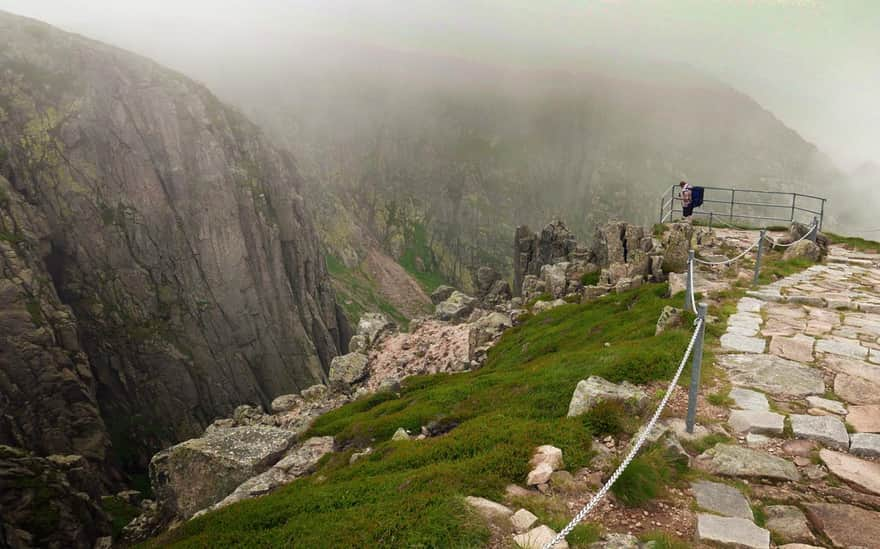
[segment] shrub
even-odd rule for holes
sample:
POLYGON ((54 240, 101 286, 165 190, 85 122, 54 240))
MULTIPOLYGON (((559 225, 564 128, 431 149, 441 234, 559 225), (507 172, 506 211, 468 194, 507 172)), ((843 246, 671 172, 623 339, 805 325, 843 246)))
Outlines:
POLYGON ((667 485, 675 481, 683 471, 680 465, 672 462, 670 458, 662 448, 656 446, 645 451, 633 460, 620 476, 611 489, 614 494, 624 505, 632 507, 640 506, 664 494, 667 485))
POLYGON ((592 286, 598 284, 600 276, 600 273, 597 271, 592 273, 586 273, 580 278, 581 283, 585 286, 592 286))
POLYGON ((622 403, 618 401, 601 401, 588 412, 582 416, 584 425, 595 436, 615 435, 626 431, 626 422, 627 413, 622 403))

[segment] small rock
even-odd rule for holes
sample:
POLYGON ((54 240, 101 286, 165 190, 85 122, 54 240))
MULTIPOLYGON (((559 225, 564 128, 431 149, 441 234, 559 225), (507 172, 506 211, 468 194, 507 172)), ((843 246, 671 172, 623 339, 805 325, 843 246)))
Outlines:
POLYGON ((864 433, 853 433, 851 437, 850 453, 864 457, 880 457, 880 434, 864 433))
MULTIPOLYGON (((642 549, 644 546, 640 543, 638 538, 632 534, 611 533, 603 535, 603 541, 591 543, 588 547, 590 549, 642 549)), ((635 527, 640 527, 642 523, 637 523, 635 527)))
POLYGON ((749 520, 740 518, 721 517, 700 512, 697 516, 697 536, 700 541, 707 541, 753 549, 768 549, 770 545, 770 531, 759 527, 749 520))
POLYGON ((782 433, 784 426, 784 416, 768 411, 742 410, 733 410, 729 417, 728 422, 735 431, 739 433, 778 434, 782 433))
POLYGON ((578 383, 571 400, 568 413, 569 417, 577 416, 587 412, 600 402, 607 401, 621 401, 627 409, 633 413, 641 411, 647 402, 647 397, 646 393, 634 385, 625 381, 620 384, 615 384, 597 376, 590 376, 587 380, 583 380, 578 383))
POLYGON ((553 471, 561 469, 564 466, 562 450, 551 445, 543 445, 538 447, 529 463, 530 466, 535 467, 541 463, 546 463, 550 465, 553 471))
POLYGON ((692 482, 692 490, 697 501, 697 505, 705 510, 729 517, 738 517, 753 520, 753 514, 747 499, 735 488, 726 484, 704 481, 692 482))
POLYGON ((815 541, 815 537, 810 530, 807 520, 803 512, 797 507, 789 505, 771 505, 764 508, 766 519, 766 527, 773 533, 783 542, 791 543, 794 542, 802 542, 811 543, 815 541))
POLYGON ((334 383, 339 382, 350 385, 360 381, 365 378, 368 373, 368 366, 369 360, 366 355, 359 353, 347 353, 349 354, 337 356, 332 359, 328 377, 330 381, 334 383))
POLYGON ((807 396, 807 402, 811 408, 817 408, 841 415, 846 415, 847 411, 846 407, 840 402, 816 396, 807 396))
POLYGON ((329 391, 325 385, 321 384, 316 384, 301 391, 300 395, 306 402, 314 402, 325 399, 329 391))
POLYGON ((782 449, 787 455, 803 457, 810 457, 816 446, 814 442, 807 440, 787 440, 782 444, 782 449))
POLYGON ((411 436, 409 434, 404 428, 400 427, 395 432, 392 437, 391 441, 398 441, 411 440, 411 436))
POLYGON ((528 474, 526 484, 531 486, 543 484, 547 483, 549 481, 550 477, 554 470, 550 464, 545 462, 541 462, 528 474))
MULTIPOLYGON (((524 549, 541 549, 555 538, 557 533, 545 525, 540 525, 525 533, 519 534, 514 536, 514 542, 520 547, 524 549)), ((569 544, 564 540, 562 540, 554 546, 554 549, 569 549, 569 544)))
POLYGON ((794 414, 790 416, 793 433, 796 437, 806 439, 815 440, 827 446, 846 450, 849 446, 849 435, 843 422, 835 416, 818 416, 794 414))
POLYGON ((735 406, 744 410, 769 411, 769 404, 765 395, 759 392, 739 387, 733 387, 730 391, 728 396, 734 401, 735 406))
POLYGON ((273 413, 281 413, 292 409, 298 405, 302 400, 300 396, 295 394, 289 394, 285 395, 282 395, 274 399, 271 403, 270 408, 273 413))
POLYGON ((472 507, 485 518, 491 521, 507 519, 513 515, 513 511, 509 508, 499 503, 480 497, 467 496, 465 499, 466 503, 472 507))
POLYGON ((759 448, 765 446, 770 443, 772 439, 765 435, 750 433, 746 434, 746 443, 748 447, 753 448, 759 448))
POLYGON ((453 287, 445 285, 440 285, 431 293, 430 297, 433 304, 436 305, 442 302, 447 300, 452 294, 456 290, 453 287))
POLYGON ((522 533, 527 531, 534 526, 534 524, 538 521, 538 517, 526 509, 520 509, 511 516, 510 520, 515 532, 522 533))

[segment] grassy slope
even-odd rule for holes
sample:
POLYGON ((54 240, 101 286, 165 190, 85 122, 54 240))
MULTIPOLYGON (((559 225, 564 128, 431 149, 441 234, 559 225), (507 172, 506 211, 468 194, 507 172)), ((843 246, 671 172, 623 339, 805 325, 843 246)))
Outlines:
MULTIPOLYGON (((186 524, 153 543, 192 547, 237 545, 251 547, 280 546, 318 547, 388 546, 405 547, 471 547, 484 545, 489 536, 487 528, 464 508, 461 496, 474 494, 500 500, 505 484, 523 483, 533 447, 551 443, 563 449, 569 471, 588 464, 591 435, 584 418, 566 418, 567 407, 576 383, 594 373, 613 381, 628 380, 639 383, 671 376, 690 335, 686 328, 654 336, 655 322, 663 306, 671 302, 661 297, 666 285, 649 285, 631 292, 609 296, 587 305, 567 305, 532 318, 508 332, 491 352, 486 367, 470 373, 409 378, 401 394, 376 394, 322 416, 310 431, 313 436, 331 434, 351 449, 325 459, 316 475, 296 482, 271 495, 238 504, 186 524), (399 426, 414 430, 434 419, 461 423, 447 435, 421 441, 390 442, 390 437, 399 426), (369 444, 375 453, 349 466, 350 453, 369 444)), ((586 525, 574 538, 591 539, 595 530, 586 525)), ((559 517, 549 525, 560 529, 565 517, 559 517)))
POLYGON ((334 283, 334 289, 337 294, 338 302, 342 305, 348 319, 355 325, 362 313, 372 311, 382 312, 402 326, 409 324, 407 317, 383 297, 369 276, 360 269, 349 269, 335 256, 328 254, 326 260, 329 273, 334 283))

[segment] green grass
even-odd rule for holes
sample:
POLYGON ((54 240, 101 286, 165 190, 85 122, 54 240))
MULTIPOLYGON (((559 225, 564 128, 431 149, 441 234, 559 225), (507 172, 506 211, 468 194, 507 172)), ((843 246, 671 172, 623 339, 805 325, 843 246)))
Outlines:
POLYGON ((436 259, 433 252, 428 244, 426 229, 423 225, 419 224, 414 227, 410 240, 399 261, 405 270, 419 282, 429 294, 439 286, 447 283, 444 277, 436 268, 436 259), (419 269, 419 259, 424 269, 419 269))
POLYGON ((131 505, 116 496, 108 496, 102 498, 101 503, 102 508, 111 519, 112 533, 113 538, 117 538, 125 526, 142 512, 139 508, 131 505))
POLYGON ((880 253, 880 242, 857 237, 847 237, 831 233, 824 233, 828 238, 830 243, 835 244, 840 244, 855 251, 866 252, 880 253))
POLYGON ((586 273, 580 278, 581 283, 585 286, 593 286, 598 284, 600 277, 600 272, 598 271, 593 273, 586 273))
POLYGON ((782 255, 781 252, 767 251, 765 253, 759 276, 759 285, 765 285, 781 278, 793 275, 815 264, 811 260, 804 258, 799 258, 788 260, 781 260, 782 255))
POLYGON ((725 435, 717 433, 712 433, 701 439, 695 441, 681 440, 682 444, 690 453, 698 455, 720 443, 726 443, 731 441, 732 439, 725 435))
POLYGON ((630 430, 629 425, 628 417, 630 417, 622 403, 618 401, 602 401, 581 417, 586 428, 595 436, 601 437, 609 435, 616 435, 630 430))
MULTIPOLYGON (((306 436, 333 435, 344 451, 325 458, 314 475, 297 481, 268 496, 237 504, 187 523, 151 542, 152 546, 336 547, 349 546, 417 547, 471 547, 484 546, 490 535, 485 523, 465 508, 461 496, 474 495, 501 501, 506 484, 524 482, 533 448, 550 443, 563 449, 567 470, 574 471, 590 462, 592 436, 583 418, 566 418, 569 400, 578 381, 595 373, 615 382, 626 380, 637 383, 670 378, 690 337, 687 329, 674 329, 654 337, 656 318, 669 300, 663 298, 666 285, 648 285, 629 292, 604 297, 585 305, 565 305, 535 316, 507 332, 490 352, 486 366, 476 371, 453 375, 420 376, 406 379, 399 395, 388 393, 369 396, 321 416, 306 436), (396 428, 416 429, 432 420, 456 421, 459 425, 444 435, 420 441, 389 441, 396 428), (369 444, 375 452, 349 465, 349 454, 369 444)), ((628 501, 640 502, 664 492, 655 485, 674 479, 675 467, 650 454, 638 459, 624 489, 648 475, 654 489, 650 494, 623 495, 628 501)), ((576 534, 592 540, 592 526, 576 534)))
POLYGON ((408 318, 381 295, 370 277, 359 268, 349 269, 335 256, 328 254, 325 259, 331 277, 335 283, 334 288, 337 294, 338 301, 342 306, 347 318, 354 324, 364 312, 381 312, 404 328, 408 325, 408 318))
POLYGON ((665 532, 658 531, 656 532, 649 532, 640 536, 640 540, 644 542, 655 541, 654 549, 688 549, 692 545, 665 532))
POLYGON ((687 464, 671 460, 662 447, 656 446, 640 453, 622 473, 615 484, 611 488, 612 493, 625 505, 631 507, 640 506, 664 494, 668 485, 676 481, 687 468, 687 464))

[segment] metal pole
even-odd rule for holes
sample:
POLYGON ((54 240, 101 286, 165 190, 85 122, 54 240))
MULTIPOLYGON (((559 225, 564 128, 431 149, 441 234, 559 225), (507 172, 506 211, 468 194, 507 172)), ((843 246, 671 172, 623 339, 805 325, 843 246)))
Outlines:
POLYGON ((817 239, 818 227, 818 219, 815 215, 813 218, 813 223, 812 227, 810 231, 810 235, 809 239, 813 242, 815 243, 817 239))
POLYGON ((795 215, 796 203, 797 193, 793 193, 792 196, 792 200, 791 213, 790 222, 794 223, 795 215))
POLYGON ((763 252, 763 247, 766 233, 766 229, 762 229, 760 232, 760 240, 758 244, 756 260, 754 273, 753 284, 756 285, 758 284, 760 271, 761 263, 763 252))
POLYGON ((710 212, 709 215, 709 223, 708 227, 711 231, 713 219, 713 212, 710 212))
POLYGON ((821 229, 824 223, 824 212, 826 199, 822 199, 821 202, 820 212, 819 227, 821 229))
POLYGON ((699 328, 693 351, 691 375, 688 398, 688 406, 686 420, 686 429, 688 433, 693 434, 694 430, 696 415, 697 398, 699 389, 705 327, 705 321, 707 314, 707 304, 701 302, 698 306, 698 318, 703 320, 699 323, 699 328))
POLYGON ((686 283, 685 306, 685 310, 691 311, 691 303, 693 303, 694 289, 694 282, 691 277, 691 274, 693 270, 694 257, 695 253, 694 250, 689 250, 688 262, 687 263, 686 283))
POLYGON ((729 220, 732 225, 733 219, 734 205, 735 189, 731 189, 731 200, 730 207, 729 220))

